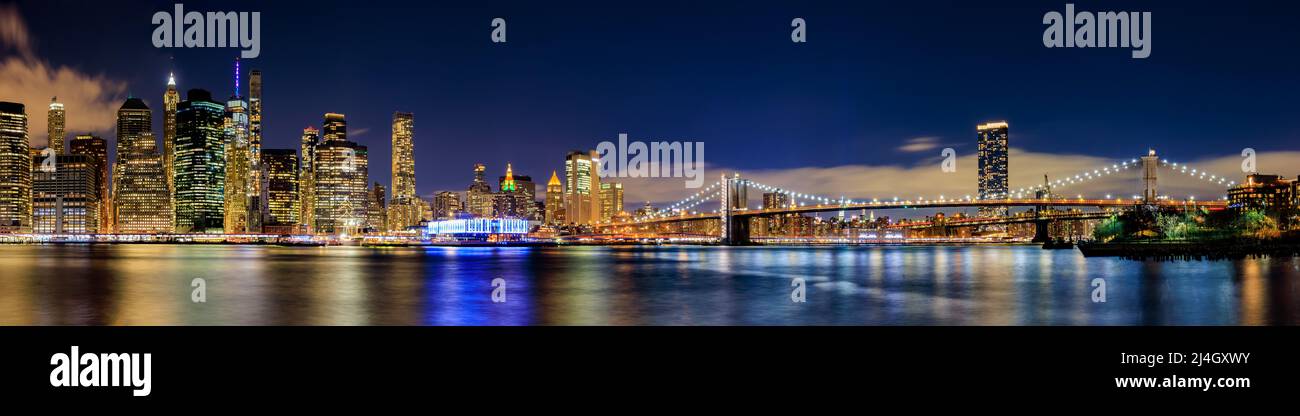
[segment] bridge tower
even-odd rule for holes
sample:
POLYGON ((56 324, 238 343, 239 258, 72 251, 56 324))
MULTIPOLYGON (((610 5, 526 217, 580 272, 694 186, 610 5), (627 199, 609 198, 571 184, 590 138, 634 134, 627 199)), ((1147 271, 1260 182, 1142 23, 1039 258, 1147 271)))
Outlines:
POLYGON ((1157 173, 1159 164, 1158 157, 1154 149, 1149 149, 1148 155, 1141 158, 1143 169, 1143 181, 1144 185, 1143 200, 1148 204, 1156 202, 1158 197, 1157 188, 1157 173))
POLYGON ((738 172, 729 177, 724 174, 721 180, 722 184, 720 218, 720 231, 721 243, 725 245, 745 245, 750 243, 749 220, 745 218, 735 218, 736 213, 747 209, 747 196, 748 180, 740 177, 738 172))

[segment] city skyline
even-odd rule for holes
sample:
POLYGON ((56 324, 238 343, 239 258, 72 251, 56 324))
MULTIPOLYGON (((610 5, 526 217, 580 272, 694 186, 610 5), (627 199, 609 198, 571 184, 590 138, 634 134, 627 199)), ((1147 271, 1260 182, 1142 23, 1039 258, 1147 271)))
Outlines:
MULTIPOLYGON (((1185 121, 1190 117, 1167 108, 1156 114, 1137 104, 1079 92, 1111 82, 1119 90, 1140 80, 1123 81, 1112 76, 1080 77, 1077 70, 1061 72, 1063 97, 1045 93, 1032 97, 969 101, 958 98, 989 87, 990 74, 944 75, 922 70, 945 90, 930 85, 918 91, 952 94, 941 113, 926 110, 904 115, 854 111, 852 115, 836 108, 873 108, 880 99, 852 80, 850 90, 862 93, 850 97, 821 81, 805 79, 806 70, 822 62, 814 54, 776 42, 757 40, 764 21, 774 20, 773 33, 784 34, 783 14, 802 14, 813 23, 833 26, 804 46, 820 53, 852 51, 871 28, 854 26, 824 9, 766 5, 739 23, 745 29, 727 37, 751 39, 739 47, 746 53, 812 60, 753 73, 767 85, 747 92, 724 70, 750 68, 751 61, 727 54, 705 62, 708 74, 696 76, 674 65, 664 70, 664 82, 718 83, 705 89, 719 104, 758 100, 770 109, 780 109, 788 115, 773 118, 752 105, 736 105, 726 111, 670 110, 664 100, 687 95, 676 88, 651 96, 651 104, 591 106, 592 100, 609 101, 622 92, 646 93, 623 86, 598 94, 599 85, 563 78, 582 99, 561 106, 541 105, 534 99, 507 94, 469 99, 462 94, 436 94, 448 88, 434 79, 383 66, 329 65, 324 72, 359 71, 371 74, 328 89, 303 89, 303 77, 321 80, 311 70, 322 66, 314 60, 287 62, 273 43, 245 67, 260 69, 269 101, 264 148, 298 148, 301 129, 331 110, 349 115, 352 139, 373 148, 370 178, 393 189, 387 127, 394 111, 412 112, 423 119, 415 148, 417 194, 429 200, 439 191, 464 191, 463 170, 480 162, 496 173, 511 163, 517 172, 538 176, 561 168, 553 154, 587 149, 622 132, 640 140, 698 140, 710 146, 706 177, 736 170, 778 185, 817 176, 829 191, 856 190, 858 198, 906 193, 883 188, 906 177, 933 184, 937 178, 953 184, 935 194, 973 194, 974 145, 969 132, 974 124, 1003 118, 1017 125, 1012 148, 1011 188, 1039 183, 1048 165, 1072 172, 1127 159, 1149 147, 1174 150, 1163 154, 1233 175, 1243 140, 1217 140, 1228 127, 1233 135, 1249 136, 1248 144, 1260 152, 1260 170, 1291 176, 1284 168, 1300 160, 1300 154, 1285 147, 1300 131, 1292 120, 1253 121, 1294 104, 1276 101, 1269 112, 1232 107, 1190 123, 1135 123, 1134 117, 1185 121), (936 160, 944 147, 957 149, 959 178, 939 176, 936 160), (1115 115, 1106 123, 1085 122, 1082 114, 1099 112, 1115 115), (1051 114, 1040 109, 1046 102, 1080 101, 1051 114), (823 138, 835 151, 795 145, 823 138), (483 121, 497 116, 497 107, 512 119, 508 126, 483 121), (882 180, 850 187, 849 177, 878 177, 882 180), (739 118, 755 125, 735 130, 739 118), (722 90, 737 92, 736 98, 715 95, 722 90), (898 120, 882 126, 881 118, 898 120), (556 117, 559 108, 571 114, 556 117)), ((162 119, 159 89, 167 75, 175 71, 179 89, 208 88, 216 98, 228 95, 230 50, 159 50, 124 39, 108 50, 118 59, 65 59, 64 49, 77 47, 46 36, 52 25, 28 25, 31 44, 6 48, 9 54, 27 49, 32 58, 10 57, 8 69, 32 64, 51 70, 66 65, 75 75, 84 73, 93 86, 120 81, 110 102, 128 95, 141 98, 162 119), (140 61, 122 74, 123 61, 140 61)), ((496 9, 449 9, 455 29, 469 32, 444 41, 453 55, 473 57, 455 68, 441 67, 434 73, 451 72, 460 83, 496 91, 522 81, 518 72, 501 69, 471 80, 464 74, 489 56, 535 67, 540 57, 526 49, 539 40, 520 34, 496 50, 470 18, 496 9), (481 45, 471 34, 481 32, 481 45)), ((1006 49, 1007 57, 1045 62, 1053 69, 1073 61, 1035 44, 1038 23, 1016 17, 1041 12, 1033 7, 996 10, 990 18, 1018 23, 987 34, 1002 41, 1022 29, 1030 44, 1006 49)), ((1161 29, 1162 48, 1145 63, 1088 55, 1099 63, 1145 76, 1149 65, 1175 65, 1186 47, 1164 35, 1182 28, 1161 29)), ((685 190, 670 181, 625 180, 628 201, 671 202, 685 190)), ((530 33, 563 39, 612 30, 605 25, 588 28, 533 27, 535 21, 552 23, 559 17, 520 4, 530 33)), ((642 35, 624 35, 630 45, 616 48, 641 54, 634 62, 645 62, 681 46, 642 35)), ((1220 81, 1235 84, 1273 79, 1272 94, 1293 91, 1294 80, 1260 72, 1261 65, 1249 65, 1249 73, 1232 72, 1220 81)), ((297 24, 274 18, 276 6, 248 5, 266 9, 265 37, 334 36, 314 29, 288 35, 297 24)), ((31 109, 43 107, 58 91, 42 91, 39 105, 28 102, 32 144, 41 145, 44 125, 31 109)), ((692 31, 703 23, 699 17, 672 17, 658 13, 632 23, 638 27, 656 22, 675 22, 692 31)), ((103 117, 85 108, 68 107, 66 116, 70 127, 103 117)), ((41 4, 23 5, 13 10, 27 21, 39 21, 51 11, 41 4)), ((824 67, 831 71, 872 70, 870 63, 856 58, 824 67)), ((1170 85, 1141 78, 1159 96, 1183 95, 1170 85)), ((1046 80, 1035 78, 1015 83, 1002 78, 992 86, 1017 90, 1046 80)), ((1155 5, 1157 19, 1201 20, 1155 5)), ((1205 190, 1170 182, 1170 193, 1192 195, 1205 190)), ((546 72, 587 62, 561 50, 569 60, 546 72)), ((714 43, 688 47, 685 53, 716 52, 714 43)), ((1250 109, 1281 95, 1256 94, 1250 109)), ((631 62, 610 65, 615 74, 633 69, 631 62)), ((207 9, 236 7, 244 4, 198 3, 207 9)), ((891 13, 914 14, 916 9, 889 5, 891 13)), ((724 14, 717 7, 700 10, 701 17, 724 14)), ((855 18, 868 18, 862 9, 842 11, 855 18)), ((103 128, 89 130, 102 138, 116 136, 103 128)), ((553 83, 533 94, 553 95, 553 83)), ((885 56, 906 55, 904 50, 886 49, 885 56)), ((69 139, 87 129, 68 127, 69 139)), ((582 68, 604 74, 601 65, 582 68)), ((360 31, 354 45, 371 32, 360 31)), ((915 107, 915 99, 905 99, 905 107, 915 107)), ((919 86, 914 78, 899 85, 919 86)), ((313 13, 337 13, 327 7, 313 13)))

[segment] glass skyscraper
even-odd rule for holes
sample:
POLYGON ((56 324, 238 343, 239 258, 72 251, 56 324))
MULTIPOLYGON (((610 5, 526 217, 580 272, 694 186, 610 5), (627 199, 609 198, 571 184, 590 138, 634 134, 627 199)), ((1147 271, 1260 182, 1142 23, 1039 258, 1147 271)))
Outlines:
MULTIPOLYGON (((1008 174, 1009 134, 1008 124, 1004 121, 1000 121, 977 125, 978 143, 978 195, 981 200, 998 199, 1003 199, 1008 196, 1009 186, 1008 174)), ((1006 207, 985 207, 979 209, 979 216, 984 217, 1006 215, 1008 211, 1006 207)))
POLYGON ((261 152, 261 162, 267 177, 267 187, 269 214, 269 218, 264 227, 264 232, 271 232, 283 234, 297 233, 296 226, 300 224, 299 181, 299 168, 297 151, 293 149, 266 149, 261 152))
POLYGON ((187 92, 187 100, 178 104, 175 163, 176 177, 176 228, 178 232, 211 233, 223 232, 226 169, 224 139, 224 106, 213 100, 208 90, 194 89, 187 92))
POLYGON ((368 148, 347 140, 345 115, 332 113, 326 115, 323 125, 324 141, 316 147, 313 167, 315 171, 315 227, 317 233, 338 235, 357 234, 367 224, 368 186, 368 148))
POLYGON ((128 98, 119 109, 117 117, 117 160, 114 165, 113 198, 115 228, 118 233, 137 234, 150 234, 172 232, 174 228, 171 198, 165 175, 165 163, 162 156, 158 151, 152 128, 152 112, 140 98, 128 98))
POLYGON ((0 233, 30 233, 32 222, 31 189, 32 160, 28 136, 28 122, 24 104, 8 102, 0 102, 0 233))

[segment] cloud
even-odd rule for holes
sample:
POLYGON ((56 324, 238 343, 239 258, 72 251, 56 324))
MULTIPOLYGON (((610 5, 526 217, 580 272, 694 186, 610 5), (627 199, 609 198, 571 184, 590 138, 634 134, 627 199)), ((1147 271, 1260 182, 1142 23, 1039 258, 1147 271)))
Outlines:
POLYGON ((354 138, 359 137, 369 132, 371 130, 368 128, 352 128, 354 129, 349 129, 348 134, 349 138, 354 138))
POLYGON ((101 75, 90 75, 66 66, 57 66, 35 57, 32 45, 34 40, 27 31, 26 26, 15 6, 0 7, 0 39, 6 51, 15 51, 19 54, 3 57, 0 63, 0 101, 10 101, 25 104, 28 117, 29 140, 33 146, 47 146, 47 130, 46 113, 51 97, 56 96, 65 106, 67 124, 66 131, 68 138, 75 134, 91 132, 107 135, 113 131, 115 113, 127 88, 127 83, 101 75))
POLYGON ((912 153, 928 151, 939 147, 938 138, 934 137, 920 137, 907 140, 904 145, 897 148, 896 150, 901 152, 912 153))
MULTIPOLYGON (((903 198, 961 198, 977 195, 977 162, 975 154, 957 158, 957 172, 943 173, 938 158, 931 158, 909 165, 858 165, 741 171, 742 176, 760 183, 793 191, 833 198, 843 197, 861 200, 903 198)), ((1011 191, 1042 184, 1044 173, 1053 181, 1102 169, 1142 155, 1136 154, 1129 158, 1094 157, 1085 155, 1030 152, 1014 148, 1009 152, 1011 191)), ((1186 161, 1173 159, 1168 161, 1189 165, 1199 173, 1195 177, 1166 168, 1159 170, 1158 188, 1160 193, 1180 199, 1193 196, 1201 200, 1222 198, 1226 193, 1226 187, 1198 177, 1201 170, 1209 172, 1205 177, 1226 177, 1228 181, 1241 182, 1246 174, 1241 171, 1242 159, 1238 154, 1186 161)), ((632 212, 646 201, 669 203, 686 198, 701 189, 685 189, 682 178, 624 178, 610 179, 625 183, 625 209, 632 212)), ((1131 197, 1142 192, 1141 169, 1130 168, 1119 173, 1056 188, 1057 194, 1071 197, 1081 194, 1087 197, 1131 197)), ((1261 172, 1280 174, 1293 179, 1300 173, 1300 152, 1259 152, 1258 167, 1261 172)), ((734 170, 711 166, 705 169, 706 185, 716 182, 723 173, 731 174, 734 170)), ((750 189, 751 207, 761 201, 761 191, 750 189)), ((699 208, 715 209, 716 202, 704 202, 699 208)))

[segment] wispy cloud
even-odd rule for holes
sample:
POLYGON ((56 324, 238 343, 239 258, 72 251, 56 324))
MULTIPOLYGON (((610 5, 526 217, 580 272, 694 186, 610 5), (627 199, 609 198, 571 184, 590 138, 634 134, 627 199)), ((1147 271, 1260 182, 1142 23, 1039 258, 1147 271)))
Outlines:
POLYGON ((927 151, 935 149, 940 146, 939 139, 935 137, 918 137, 916 138, 908 139, 904 144, 896 149, 897 151, 909 153, 914 153, 927 151))
POLYGON ((114 123, 114 115, 120 99, 127 89, 126 83, 101 75, 90 75, 66 66, 56 66, 35 56, 34 41, 16 6, 0 6, 0 42, 7 53, 12 51, 18 54, 4 57, 0 64, 0 100, 25 104, 29 122, 28 126, 30 142, 36 146, 47 146, 47 125, 45 115, 50 98, 55 96, 65 105, 68 135, 89 132, 111 134, 114 123))

